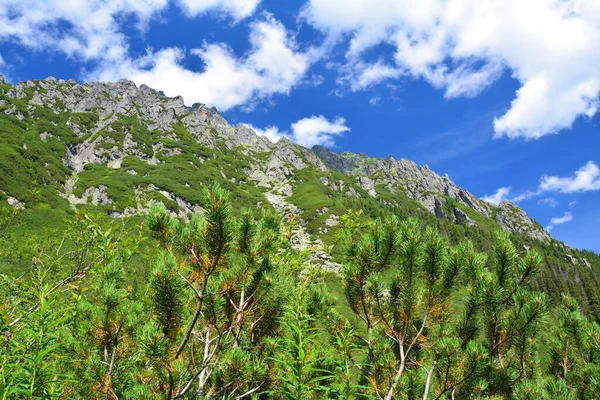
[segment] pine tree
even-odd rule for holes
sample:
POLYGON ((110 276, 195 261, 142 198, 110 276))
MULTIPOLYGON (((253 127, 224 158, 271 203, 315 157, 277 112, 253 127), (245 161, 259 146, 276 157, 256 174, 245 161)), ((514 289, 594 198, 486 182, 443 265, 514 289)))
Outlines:
POLYGON ((232 215, 227 192, 217 185, 206 187, 204 194, 206 211, 200 215, 194 215, 188 223, 174 220, 163 206, 155 206, 148 217, 147 225, 159 239, 165 252, 155 268, 151 282, 155 323, 165 338, 161 340, 155 336, 157 329, 148 328, 148 342, 153 353, 162 355, 154 358, 160 374, 158 391, 166 398, 181 398, 193 392, 197 396, 229 398, 256 392, 263 386, 266 365, 256 361, 263 338, 278 331, 272 326, 278 323, 283 307, 281 298, 288 295, 284 288, 288 282, 281 267, 275 268, 272 261, 275 251, 282 246, 281 218, 274 214, 263 213, 257 219, 250 210, 243 210, 238 221, 232 215))
POLYGON ((600 394, 600 326, 596 323, 587 319, 580 311, 578 303, 571 297, 564 295, 561 309, 559 310, 558 322, 550 336, 550 361, 549 370, 555 378, 564 383, 569 392, 576 398, 598 398, 600 394))
POLYGON ((471 246, 466 249, 468 263, 467 268, 469 283, 466 296, 466 307, 461 329, 461 335, 464 345, 477 338, 479 332, 485 336, 484 344, 491 362, 485 374, 487 390, 490 394, 509 395, 513 390, 516 383, 527 378, 535 377, 537 373, 535 340, 546 315, 546 303, 544 294, 530 291, 527 287, 528 281, 539 271, 540 259, 536 252, 530 251, 520 260, 515 248, 506 232, 502 231, 497 233, 497 240, 489 268, 484 267, 484 257, 473 253, 471 246))
POLYGON ((417 389, 427 398, 430 388, 432 376, 438 361, 436 356, 428 359, 421 356, 431 340, 444 332, 444 325, 448 322, 450 296, 460 269, 460 264, 449 260, 447 245, 432 228, 422 234, 416 221, 409 219, 400 224, 394 217, 376 221, 362 240, 355 242, 350 237, 344 273, 347 300, 351 308, 366 326, 366 337, 362 338, 367 350, 367 361, 359 368, 371 383, 375 394, 381 398, 390 399, 396 397, 409 396, 417 389), (427 370, 425 377, 421 377, 415 365, 427 370), (427 368, 422 362, 430 363, 427 368))
MULTIPOLYGON (((535 290, 542 263, 535 251, 519 253, 506 232, 498 232, 494 248, 480 254, 470 240, 452 248, 434 227, 422 228, 417 220, 385 217, 370 221, 359 211, 342 218, 345 229, 334 238, 346 248, 341 278, 311 263, 311 249, 296 251, 291 246, 297 220, 266 211, 232 210, 226 190, 211 184, 204 191, 205 212, 185 221, 175 217, 161 203, 152 206, 145 225, 156 240, 146 241, 126 223, 106 223, 80 214, 63 235, 36 241, 33 235, 26 255, 32 259, 36 273, 14 278, 0 275, 0 399, 39 398, 303 398, 357 399, 362 398, 452 399, 456 398, 519 399, 583 399, 600 397, 600 328, 593 318, 593 295, 579 294, 591 301, 581 306, 570 296, 563 296, 560 309, 548 307, 545 296, 535 290), (142 275, 147 262, 151 265, 147 279, 142 275)), ((578 268, 572 268, 562 273, 586 277, 578 268)))

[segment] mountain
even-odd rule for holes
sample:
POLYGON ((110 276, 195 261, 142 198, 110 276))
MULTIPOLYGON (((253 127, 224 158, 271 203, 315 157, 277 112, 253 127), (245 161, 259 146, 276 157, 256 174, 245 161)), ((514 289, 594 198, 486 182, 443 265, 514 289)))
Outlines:
POLYGON ((313 261, 335 272, 339 269, 335 252, 327 252, 327 246, 335 243, 334 234, 342 216, 350 209, 362 209, 371 216, 392 213, 417 216, 425 223, 435 225, 455 242, 468 236, 480 247, 491 248, 494 230, 502 228, 510 232, 522 248, 537 247, 545 256, 546 267, 538 284, 545 289, 559 285, 561 290, 573 293, 591 307, 598 307, 585 286, 597 285, 600 268, 600 258, 595 254, 570 248, 552 237, 515 204, 504 201, 498 206, 485 202, 457 185, 447 175, 439 176, 427 166, 419 166, 407 159, 377 158, 347 152, 337 153, 319 146, 307 149, 283 138, 275 144, 241 123, 233 127, 214 109, 198 103, 188 108, 181 97, 170 98, 144 85, 138 87, 131 81, 79 83, 50 78, 38 81, 27 81, 12 85, 0 78, 0 201, 7 205, 25 207, 30 213, 24 223, 27 229, 35 229, 40 220, 55 223, 78 210, 97 210, 116 218, 142 215, 154 201, 161 201, 174 213, 183 218, 202 210, 201 188, 208 182, 217 181, 230 190, 235 207, 267 207, 298 216, 299 222, 294 241, 298 248, 314 248, 313 261))
MULTIPOLYGON (((116 211, 132 213, 124 193, 110 197, 111 185, 93 185, 91 171, 98 172, 103 167, 135 175, 156 173, 159 165, 171 166, 187 158, 192 169, 198 169, 195 183, 201 183, 204 178, 222 178, 241 185, 255 185, 263 189, 262 194, 274 193, 288 197, 293 193, 290 180, 300 170, 315 170, 322 185, 350 197, 360 198, 366 195, 357 188, 362 188, 368 197, 382 199, 384 204, 399 205, 394 195, 402 195, 414 200, 439 218, 446 218, 461 225, 480 226, 495 222, 509 231, 523 233, 539 240, 550 240, 549 235, 514 204, 505 201, 498 207, 479 199, 464 189, 457 187, 448 176, 440 177, 427 166, 421 167, 406 159, 396 160, 391 157, 380 159, 349 153, 335 153, 319 146, 309 150, 284 139, 274 144, 243 125, 231 126, 214 108, 210 109, 200 103, 187 108, 181 97, 168 98, 144 85, 138 88, 133 82, 124 80, 114 83, 92 83, 81 85, 49 78, 40 82, 31 81, 23 82, 10 89, 4 88, 3 112, 22 121, 29 117, 42 119, 39 110, 50 111, 56 115, 50 121, 55 127, 36 127, 41 141, 62 140, 67 146, 65 154, 60 154, 66 169, 58 181, 65 181, 61 194, 74 206, 90 201, 96 204, 113 204, 116 211), (337 183, 333 177, 334 171, 345 175, 337 183), (236 162, 226 156, 236 152, 236 162), (452 208, 445 207, 448 200, 452 201, 452 208), (17 107, 25 102, 26 107, 17 107)), ((188 211, 194 208, 193 197, 177 185, 191 187, 189 182, 179 179, 164 186, 143 186, 142 182, 152 180, 127 178, 138 191, 161 193, 167 200, 175 200, 178 204, 175 211, 188 211)), ((177 166, 180 171, 189 169, 177 166)))

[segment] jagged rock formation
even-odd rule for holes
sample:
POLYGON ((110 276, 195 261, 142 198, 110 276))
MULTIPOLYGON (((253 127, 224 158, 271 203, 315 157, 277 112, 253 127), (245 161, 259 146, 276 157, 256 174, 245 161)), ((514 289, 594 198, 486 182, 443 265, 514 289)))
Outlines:
MULTIPOLYGON (((551 237, 515 204, 504 202, 497 207, 482 200, 456 185, 449 177, 436 174, 427 165, 420 167, 410 160, 391 158, 378 159, 361 154, 336 153, 319 146, 307 150, 284 138, 274 144, 244 125, 231 126, 215 109, 198 103, 188 108, 181 97, 170 98, 144 85, 138 87, 131 81, 77 84, 74 80, 62 81, 51 77, 40 81, 26 81, 11 87, 0 79, 3 94, 0 103, 0 113, 15 116, 19 121, 35 123, 39 113, 50 116, 52 123, 33 127, 40 142, 48 146, 59 141, 66 147, 64 154, 57 154, 66 170, 63 175, 51 176, 61 185, 58 193, 74 207, 87 203, 107 207, 113 216, 131 215, 148 209, 146 199, 165 201, 181 216, 201 209, 197 194, 206 181, 217 180, 239 189, 247 204, 271 204, 274 208, 302 214, 306 223, 316 220, 320 225, 312 231, 313 235, 325 234, 337 224, 344 207, 327 203, 318 207, 322 212, 312 211, 313 203, 326 202, 333 198, 349 199, 383 205, 401 206, 399 198, 411 199, 433 215, 463 226, 490 229, 499 226, 544 242, 551 237)), ((9 204, 27 201, 7 192, 9 204)))
POLYGON ((362 154, 345 153, 335 153, 320 146, 316 146, 312 149, 331 169, 356 176, 359 183, 372 197, 377 195, 376 186, 381 185, 391 192, 400 191, 421 204, 437 217, 453 219, 457 224, 473 226, 478 224, 463 210, 456 205, 461 205, 470 209, 481 215, 492 219, 508 231, 527 234, 538 240, 547 240, 551 237, 540 226, 536 226, 523 210, 509 202, 503 202, 497 207, 476 197, 466 190, 457 186, 447 175, 441 177, 430 169, 427 165, 420 167, 410 160, 404 159, 397 160, 391 157, 383 159, 372 158, 362 154))
POLYGON ((539 227, 536 227, 534 222, 530 219, 524 211, 513 203, 508 201, 504 201, 500 203, 496 213, 495 220, 503 227, 508 230, 513 232, 526 233, 539 240, 546 240, 550 238, 550 235, 544 230, 539 227))

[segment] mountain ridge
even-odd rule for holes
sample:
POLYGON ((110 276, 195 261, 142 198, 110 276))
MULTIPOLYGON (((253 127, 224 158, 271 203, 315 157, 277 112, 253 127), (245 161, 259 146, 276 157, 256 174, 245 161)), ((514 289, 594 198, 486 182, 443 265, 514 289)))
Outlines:
MULTIPOLYGON (((510 232, 512 240, 522 252, 534 248, 544 255, 544 269, 533 285, 551 294, 553 303, 560 303, 560 293, 571 293, 593 315, 600 315, 595 287, 600 287, 600 256, 592 252, 572 248, 553 238, 521 209, 508 201, 496 206, 479 199, 444 176, 406 159, 378 158, 346 152, 339 153, 320 147, 307 149, 285 138, 273 143, 243 124, 231 125, 214 109, 198 103, 188 108, 181 97, 170 98, 151 88, 125 80, 109 83, 83 83, 46 78, 38 81, 25 81, 12 86, 0 79, 0 209, 27 209, 16 227, 8 232, 13 247, 23 246, 22 235, 46 235, 48 227, 60 233, 73 217, 83 213, 102 214, 115 218, 123 217, 140 221, 154 203, 161 202, 175 216, 184 219, 204 210, 203 189, 207 183, 216 182, 229 191, 234 209, 270 209, 296 217, 291 242, 294 248, 309 252, 308 262, 339 278, 343 256, 338 235, 346 214, 353 210, 363 210, 362 220, 396 215, 401 218, 415 217, 421 224, 436 227, 453 245, 469 239, 481 251, 490 251, 494 246, 495 231, 502 228, 510 232)), ((31 265, 10 257, 0 260, 0 273, 24 273, 31 265)))
MULTIPOLYGON (((63 81, 51 77, 38 81, 24 81, 8 88, 2 77, 0 81, 8 98, 28 101, 27 112, 34 106, 45 107, 55 113, 97 113, 98 120, 84 127, 70 116, 65 123, 79 140, 68 146, 64 164, 75 173, 83 172, 87 164, 105 165, 113 169, 122 168, 126 157, 136 157, 150 166, 166 162, 164 158, 181 154, 181 150, 174 143, 182 140, 176 133, 176 125, 183 125, 196 143, 208 149, 214 149, 223 144, 229 149, 236 149, 252 159, 243 171, 256 185, 286 196, 293 194, 288 180, 298 169, 315 168, 326 174, 329 170, 348 175, 371 197, 378 198, 384 190, 386 194, 399 192, 416 201, 438 218, 444 218, 461 225, 482 226, 482 218, 476 218, 473 212, 486 219, 485 224, 492 221, 509 231, 528 235, 534 239, 544 241, 550 240, 551 236, 514 203, 504 202, 497 206, 479 199, 467 190, 459 187, 446 175, 442 177, 426 166, 420 166, 405 158, 397 160, 393 157, 379 158, 346 152, 337 153, 320 146, 307 149, 283 138, 275 144, 243 124, 231 126, 215 108, 198 103, 188 107, 181 96, 169 97, 143 84, 138 87, 134 82, 124 79, 117 82, 93 82, 78 84, 73 80, 63 81), (115 125, 123 117, 136 119, 141 122, 145 131, 162 133, 158 142, 138 137, 132 124, 119 133, 122 139, 117 138, 115 125), (262 153, 271 153, 267 156, 253 157, 262 153)), ((2 112, 23 120, 26 116, 14 104, 8 107, 3 103, 2 112)), ((111 202, 98 186, 91 198, 111 202)), ((338 185, 321 176, 322 183, 336 191, 338 185)), ((361 196, 351 184, 345 194, 351 196, 361 196)), ((64 188, 65 198, 69 199, 69 186, 76 187, 72 179, 64 188)), ((45 141, 51 136, 52 132, 40 132, 40 138, 45 141)), ((180 199, 179 203, 187 205, 187 210, 193 209, 191 202, 180 199)), ((81 197, 73 201, 83 204, 81 197)), ((129 169, 130 173, 135 173, 135 169, 129 169)))

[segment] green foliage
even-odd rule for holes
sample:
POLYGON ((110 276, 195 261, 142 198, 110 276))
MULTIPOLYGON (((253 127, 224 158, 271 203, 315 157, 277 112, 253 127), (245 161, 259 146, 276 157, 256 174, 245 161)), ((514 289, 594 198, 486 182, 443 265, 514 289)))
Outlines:
POLYGON ((281 346, 285 350, 279 358, 275 359, 277 368, 280 372, 278 378, 281 382, 282 390, 281 397, 287 399, 302 399, 321 398, 323 392, 327 392, 328 388, 323 385, 323 381, 331 379, 333 375, 330 371, 320 367, 324 354, 318 350, 319 329, 311 326, 314 320, 299 307, 298 309, 289 308, 284 317, 283 327, 284 331, 281 346))
MULTIPOLYGON (((172 212, 183 214, 182 200, 194 206, 204 206, 202 188, 210 182, 218 182, 230 192, 231 205, 238 216, 241 208, 270 207, 261 189, 248 179, 247 172, 259 164, 266 165, 273 152, 255 153, 246 146, 229 148, 214 127, 207 126, 202 138, 191 134, 182 120, 187 116, 179 116, 170 129, 158 131, 133 107, 128 113, 100 116, 102 111, 93 107, 84 112, 69 112, 57 97, 53 109, 30 102, 36 93, 46 93, 41 82, 25 89, 25 97, 21 99, 12 98, 5 93, 13 87, 7 83, 0 88, 0 97, 4 102, 0 109, 0 125, 0 201, 5 201, 11 196, 24 203, 29 212, 19 218, 19 228, 10 229, 11 240, 17 249, 22 234, 39 233, 47 226, 64 229, 63 220, 78 211, 91 212, 91 205, 73 206, 63 197, 67 178, 77 178, 72 195, 83 196, 87 189, 104 186, 112 202, 95 207, 105 214, 116 215, 147 207, 154 202, 161 202, 172 212), (95 144, 97 155, 104 160, 99 164, 89 163, 76 176, 63 162, 68 153, 75 153, 84 142, 95 144), (106 161, 121 158, 120 152, 126 150, 119 169, 107 167, 106 161)), ((442 201, 442 208, 448 219, 438 219, 406 195, 406 183, 401 181, 394 187, 376 184, 377 197, 373 197, 358 185, 356 176, 332 171, 321 171, 313 167, 294 171, 291 181, 293 192, 290 201, 299 207, 308 232, 328 245, 334 245, 332 254, 335 261, 342 262, 343 252, 336 239, 338 228, 325 227, 325 221, 353 209, 364 209, 363 219, 396 216, 402 220, 412 217, 417 218, 422 226, 434 226, 453 245, 470 239, 478 251, 489 252, 494 244, 494 231, 499 228, 494 219, 498 209, 492 206, 492 218, 487 218, 449 197, 442 201), (478 227, 460 226, 454 223, 453 216, 456 209, 463 211, 478 227)), ((544 290, 552 306, 560 303, 562 293, 567 293, 578 301, 584 313, 600 321, 600 257, 592 253, 581 253, 554 242, 544 243, 533 241, 524 235, 514 234, 510 237, 521 255, 525 247, 534 248, 542 255, 541 273, 527 282, 531 288, 544 290), (579 263, 573 264, 565 259, 565 254, 572 254, 579 263)), ((26 270, 25 246, 20 246, 14 259, 0 258, 0 271, 16 274, 26 270)), ((345 158, 354 163, 371 165, 375 159, 345 154, 345 158)), ((509 209, 508 214, 514 214, 518 211, 509 209)), ((118 102, 106 93, 107 99, 118 102)), ((68 90, 59 84, 59 90, 68 90)))
POLYGON ((28 307, 26 315, 10 323, 5 319, 1 327, 4 332, 3 345, 0 351, 0 358, 2 362, 0 369, 0 399, 21 398, 44 399, 60 397, 64 389, 70 382, 73 374, 63 372, 61 368, 68 361, 64 353, 58 351, 64 344, 64 337, 66 333, 66 327, 73 315, 69 304, 59 302, 57 292, 47 281, 46 271, 39 269, 29 289, 32 300, 23 303, 28 307), (21 323, 15 329, 16 323, 21 323))
POLYGON ((550 356, 549 371, 555 378, 562 379, 565 384, 564 392, 574 398, 598 398, 600 394, 600 382, 598 378, 600 373, 600 326, 586 319, 580 312, 577 302, 568 296, 564 296, 561 308, 558 312, 558 321, 550 335, 550 356))
POLYGON ((37 274, 15 278, 0 275, 0 329, 5 335, 0 351, 0 399, 33 398, 238 398, 242 396, 297 399, 420 398, 597 398, 600 394, 600 327, 582 313, 575 299, 564 297, 561 309, 550 309, 543 294, 532 289, 531 282, 540 273, 542 258, 533 250, 521 256, 507 234, 501 230, 490 253, 479 253, 469 240, 453 247, 433 227, 422 228, 418 219, 391 216, 370 220, 360 211, 342 216, 343 229, 334 238, 346 252, 342 279, 325 274, 307 264, 310 252, 293 250, 290 245, 294 222, 264 209, 257 213, 246 209, 234 217, 228 192, 216 183, 204 188, 205 212, 186 221, 175 218, 165 206, 156 202, 145 219, 145 231, 151 241, 146 248, 139 229, 84 215, 67 224, 66 235, 36 243, 30 254, 36 265, 37 274), (139 288, 131 286, 130 276, 142 258, 150 258, 151 270, 139 288))
MULTIPOLYGON (((569 248, 557 241, 541 243, 523 235, 498 232, 498 223, 447 197, 440 205, 448 218, 438 219, 405 194, 406 182, 393 187, 378 184, 375 198, 358 185, 356 176, 309 167, 294 171, 290 201, 298 207, 309 233, 329 245, 332 258, 344 264, 341 273, 323 271, 311 263, 311 249, 297 251, 290 244, 299 220, 276 215, 261 191, 246 176, 256 162, 266 164, 272 152, 256 154, 249 148, 230 149, 213 127, 207 127, 207 147, 178 120, 167 132, 151 129, 151 121, 121 114, 104 116, 102 129, 98 110, 70 113, 59 99, 54 99, 55 111, 28 102, 37 93, 45 93, 39 84, 26 88, 24 100, 6 96, 12 85, 0 85, 0 202, 13 196, 25 206, 0 208, 0 399, 35 398, 386 398, 599 398, 600 332, 600 255, 569 248), (137 152, 126 153, 119 168, 90 163, 75 176, 62 159, 84 142, 95 143, 99 156, 113 159, 134 142, 137 152), (63 198, 67 179, 76 180, 72 195, 83 196, 87 189, 104 186, 112 202, 99 206, 72 206, 63 198), (111 219, 106 214, 149 206, 147 218, 111 219), (182 200, 206 211, 180 220, 182 200), (457 226, 452 218, 458 208, 479 226, 457 226), (325 220, 338 216, 341 225, 323 230, 325 220)), ((374 159, 360 157, 352 162, 372 164, 374 159)))
POLYGON ((0 140, 3 144, 0 149, 0 187, 6 196, 12 196, 23 202, 45 203, 58 208, 63 208, 64 206, 56 194, 67 173, 67 168, 63 165, 62 160, 57 158, 53 155, 55 151, 66 149, 63 144, 59 144, 53 140, 44 141, 40 140, 37 129, 30 126, 28 120, 22 121, 11 115, 0 114, 0 140))

